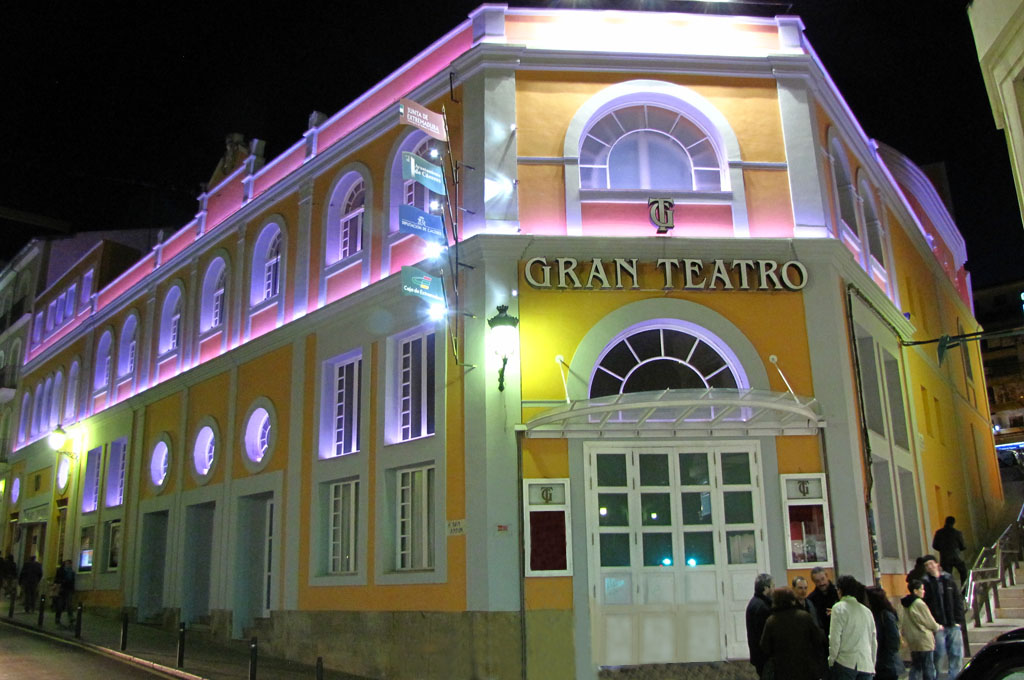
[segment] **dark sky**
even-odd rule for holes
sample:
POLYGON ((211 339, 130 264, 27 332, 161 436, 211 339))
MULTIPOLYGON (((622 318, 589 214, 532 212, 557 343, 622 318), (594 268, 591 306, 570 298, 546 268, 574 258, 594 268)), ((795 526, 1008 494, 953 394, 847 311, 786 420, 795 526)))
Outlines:
MULTIPOLYGON (((70 3, 41 1, 4 3, 0 11, 0 211, 23 211, 68 222, 75 229, 146 227, 179 228, 194 215, 199 183, 208 179, 222 152, 224 135, 235 131, 265 140, 268 161, 300 138, 313 109, 331 115, 459 23, 480 2, 455 0, 425 4, 336 2, 70 3)), ((958 224, 968 243, 969 264, 976 285, 1024 277, 1017 265, 1024 253, 1024 238, 1002 131, 996 131, 981 77, 963 0, 794 0, 788 13, 802 15, 808 36, 868 135, 894 146, 920 164, 946 161, 958 224)), ((702 10, 710 5, 693 2, 603 2, 562 1, 561 6, 702 10)), ((0 246, 0 258, 8 257, 38 231, 0 220, 9 235, 0 246)), ((786 9, 777 4, 732 8, 736 13, 764 13, 786 9)), ((551 2, 511 3, 548 6, 551 2)))

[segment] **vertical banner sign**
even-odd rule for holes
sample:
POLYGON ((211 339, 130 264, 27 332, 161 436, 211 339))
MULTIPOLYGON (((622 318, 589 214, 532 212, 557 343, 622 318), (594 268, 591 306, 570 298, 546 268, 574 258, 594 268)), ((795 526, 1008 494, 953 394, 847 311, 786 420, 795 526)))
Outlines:
POLYGON ((429 242, 436 242, 444 245, 446 241, 442 217, 425 212, 411 205, 399 205, 399 216, 400 220, 399 229, 400 233, 416 235, 429 242))
POLYGON ((429 162, 410 152, 402 152, 402 174, 404 180, 412 180, 420 184, 436 194, 446 195, 442 168, 429 162))
POLYGON ((399 103, 400 123, 410 125, 421 130, 435 139, 446 143, 447 139, 443 116, 428 109, 411 100, 402 98, 399 103))
POLYGON ((444 294, 442 284, 442 279, 438 276, 431 275, 417 268, 409 266, 403 266, 401 271, 402 289, 403 294, 422 298, 429 301, 444 304, 444 294))

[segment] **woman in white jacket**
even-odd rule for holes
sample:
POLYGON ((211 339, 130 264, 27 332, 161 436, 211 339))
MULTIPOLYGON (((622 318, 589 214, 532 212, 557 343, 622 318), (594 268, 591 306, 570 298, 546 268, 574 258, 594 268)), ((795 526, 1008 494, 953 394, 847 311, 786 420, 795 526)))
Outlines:
POLYGON ((911 652, 912 665, 909 676, 910 680, 936 680, 937 675, 932 653, 935 648, 934 632, 940 629, 941 625, 935 620, 923 599, 924 585, 920 579, 911 579, 908 584, 909 594, 901 599, 900 618, 900 630, 911 652))

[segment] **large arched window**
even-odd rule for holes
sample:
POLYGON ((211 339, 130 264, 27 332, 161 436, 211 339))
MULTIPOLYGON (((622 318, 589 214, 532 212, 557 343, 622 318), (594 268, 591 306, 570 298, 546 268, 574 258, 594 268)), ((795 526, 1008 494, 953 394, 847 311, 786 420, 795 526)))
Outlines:
POLYGON ((118 377, 125 377, 133 375, 136 367, 137 349, 137 316, 131 313, 125 321, 121 331, 118 353, 118 369, 117 373, 118 377))
POLYGON ((53 429, 61 423, 61 412, 63 404, 64 380, 64 376, 62 371, 58 370, 55 375, 53 385, 53 389, 48 410, 49 416, 49 429, 53 429))
POLYGON ((200 332, 203 333, 222 326, 225 316, 226 291, 227 283, 227 267, 224 258, 217 257, 210 264, 203 279, 202 298, 200 317, 200 332))
POLYGON ((94 382, 93 386, 95 390, 103 389, 109 384, 111 372, 112 333, 108 330, 103 333, 97 346, 94 375, 94 382))
POLYGON ((841 222, 840 228, 847 238, 852 238, 859 243, 859 227, 857 217, 857 196, 845 150, 837 138, 833 137, 829 144, 829 149, 838 215, 841 222))
POLYGON ((359 252, 362 248, 362 236, 365 196, 366 192, 363 177, 356 172, 350 172, 345 175, 338 184, 328 206, 326 253, 326 260, 328 265, 341 261, 359 252))
POLYGON ((722 191, 722 168, 715 146, 707 132, 680 113, 665 107, 648 104, 632 104, 611 111, 594 122, 583 136, 579 152, 581 189, 689 191, 722 191))
POLYGON ((590 398, 618 394, 673 389, 743 388, 749 386, 741 365, 733 352, 718 338, 703 328, 677 320, 654 320, 633 327, 618 335, 603 351, 593 371, 590 386, 590 398))
POLYGON ((863 214, 869 254, 876 261, 879 266, 884 267, 885 260, 884 255, 884 236, 873 192, 867 182, 863 178, 859 184, 860 195, 862 202, 863 214))
POLYGON ((29 435, 30 431, 32 398, 29 390, 24 393, 22 400, 19 420, 18 441, 23 443, 29 435))
POLYGON ((270 223, 263 228, 255 244, 253 254, 250 293, 250 304, 255 305, 274 298, 279 294, 283 267, 283 255, 284 249, 283 234, 276 223, 270 223))
POLYGON ((31 432, 33 436, 40 432, 41 423, 43 419, 43 413, 45 398, 45 390, 44 385, 41 381, 36 387, 33 403, 32 412, 32 427, 31 432))
POLYGON ((182 295, 180 287, 174 286, 169 290, 164 299, 161 313, 160 334, 158 346, 160 355, 177 350, 181 339, 182 321, 181 309, 182 295))

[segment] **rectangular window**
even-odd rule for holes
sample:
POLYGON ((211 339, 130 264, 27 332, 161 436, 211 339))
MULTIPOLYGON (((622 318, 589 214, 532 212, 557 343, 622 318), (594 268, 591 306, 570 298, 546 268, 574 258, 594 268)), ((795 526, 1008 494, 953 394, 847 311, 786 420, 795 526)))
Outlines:
POLYGON ((919 517, 915 489, 914 476, 912 470, 897 466, 897 472, 900 490, 900 499, 904 523, 904 537, 907 556, 915 556, 921 554, 924 547, 919 521, 919 517))
POLYGON ((224 289, 220 288, 213 293, 211 316, 211 328, 215 328, 220 326, 222 322, 223 303, 224 295, 224 289))
POLYGON ((102 447, 97 447, 87 453, 86 464, 82 493, 82 513, 94 512, 98 506, 100 475, 100 466, 102 455, 102 447))
POLYGON ((435 470, 433 466, 402 470, 397 472, 397 497, 396 566, 398 570, 403 571, 432 569, 434 565, 434 480, 435 470))
POLYGON ((44 317, 44 313, 41 311, 35 314, 33 329, 33 342, 38 344, 42 340, 44 317))
POLYGON ((572 575, 571 544, 571 525, 569 503, 569 479, 527 479, 523 481, 524 511, 526 576, 555 576, 572 575))
POLYGON ((909 437, 907 428, 901 379, 898 361, 892 356, 885 352, 884 369, 889 405, 889 413, 892 431, 892 440, 895 445, 909 451, 909 437))
POLYGON ((858 360, 860 368, 866 418, 869 428, 875 432, 884 436, 885 432, 884 420, 882 408, 882 398, 878 374, 874 340, 869 334, 857 339, 859 353, 858 360))
POLYGON ((95 526, 81 528, 80 549, 78 568, 78 572, 92 572, 95 540, 95 526))
POLYGON ((171 317, 169 330, 168 351, 172 351, 178 347, 179 334, 180 330, 180 321, 181 319, 180 314, 176 314, 171 317))
POLYGON ((782 487, 787 536, 787 568, 794 569, 821 566, 830 566, 832 562, 832 550, 829 532, 829 517, 825 476, 821 474, 804 474, 800 475, 779 475, 782 487))
POLYGON ((398 410, 399 438, 401 442, 435 434, 434 410, 435 360, 434 362, 435 336, 432 331, 403 339, 399 342, 398 351, 399 370, 398 375, 398 410))
POLYGON ((77 284, 71 284, 66 294, 65 309, 65 316, 69 319, 73 318, 75 314, 75 307, 77 291, 77 284))
POLYGON ((46 315, 46 327, 47 331, 52 331, 55 325, 57 302, 52 300, 48 305, 46 315))
POLYGON ((89 305, 92 292, 92 285, 93 271, 91 270, 84 274, 81 297, 81 306, 84 308, 89 305))
POLYGON ((107 477, 105 507, 115 507, 123 504, 127 457, 126 453, 127 445, 127 439, 120 439, 110 444, 107 468, 107 477))
POLYGON ((56 314, 55 323, 58 327, 62 325, 64 318, 64 314, 66 293, 61 293, 58 297, 56 303, 55 316, 56 314))
POLYGON ((104 544, 105 550, 103 567, 104 571, 113 572, 118 571, 122 546, 121 520, 112 520, 104 524, 104 544))
POLYGON ((128 345, 127 352, 127 362, 126 375, 131 375, 135 372, 136 350, 136 340, 131 340, 128 345))
POLYGON ((357 569, 357 556, 358 480, 333 483, 329 485, 328 558, 327 571, 332 574, 343 574, 354 573, 357 569))
POLYGON ((266 262, 264 274, 264 299, 269 299, 276 296, 279 291, 279 278, 280 256, 276 256, 266 262))
POLYGON ((945 430, 941 402, 937 397, 933 397, 933 402, 936 428, 940 444, 945 444, 945 430))
POLYGON ((927 388, 924 386, 920 386, 921 404, 921 409, 924 415, 925 433, 930 437, 934 436, 931 417, 931 402, 927 388))
POLYGON ((333 366, 332 376, 333 416, 333 445, 334 455, 342 455, 359 451, 359 385, 361 377, 361 359, 357 359, 333 366))
POLYGON ((880 556, 884 558, 900 559, 900 555, 895 504, 891 476, 891 469, 890 460, 875 458, 871 465, 874 484, 875 500, 875 524, 878 531, 880 556))

